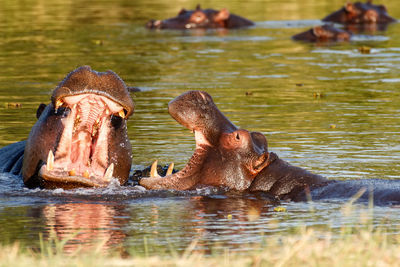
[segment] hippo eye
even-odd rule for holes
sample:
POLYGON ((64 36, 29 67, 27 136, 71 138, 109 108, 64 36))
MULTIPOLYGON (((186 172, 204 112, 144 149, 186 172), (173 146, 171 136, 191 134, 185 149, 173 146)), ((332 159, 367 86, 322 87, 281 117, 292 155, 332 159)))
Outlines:
POLYGON ((120 128, 121 125, 123 120, 120 116, 112 115, 111 118, 111 123, 113 127, 117 129, 120 128))
POLYGON ((55 115, 60 116, 64 118, 68 116, 69 115, 71 111, 70 108, 66 107, 61 107, 57 109, 55 113, 55 115))

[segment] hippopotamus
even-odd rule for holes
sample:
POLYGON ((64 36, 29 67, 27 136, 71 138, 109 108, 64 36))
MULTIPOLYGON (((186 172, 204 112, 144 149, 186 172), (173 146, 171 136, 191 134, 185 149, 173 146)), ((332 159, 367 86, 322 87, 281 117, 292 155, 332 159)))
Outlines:
POLYGON ((340 9, 325 17, 322 21, 326 22, 330 22, 346 24, 367 24, 371 23, 382 24, 386 24, 391 23, 397 20, 388 15, 386 7, 383 5, 374 5, 371 0, 364 3, 358 2, 354 3, 348 2, 340 9))
POLYGON ((32 128, 27 140, 12 144, 1 149, 0 154, 1 171, 21 175, 26 186, 30 188, 39 187, 51 189, 56 188, 69 189, 79 187, 102 187, 107 186, 112 178, 116 178, 120 184, 125 184, 128 179, 132 161, 132 150, 127 133, 127 119, 134 113, 134 104, 129 92, 128 88, 120 77, 112 71, 102 72, 96 72, 88 66, 82 66, 68 74, 53 91, 49 105, 41 104, 37 111, 37 121, 32 128))
POLYGON ((230 29, 251 26, 255 24, 251 21, 238 15, 232 14, 225 8, 220 10, 208 9, 202 9, 198 4, 195 10, 191 10, 181 9, 181 10, 176 17, 171 18, 164 20, 150 20, 146 25, 147 28, 152 29, 206 29, 223 28, 230 29))
POLYGON ((349 41, 352 35, 352 33, 348 31, 337 28, 331 25, 326 24, 321 26, 316 26, 304 32, 292 36, 292 39, 298 41, 317 42, 321 42, 344 41, 349 41))
POLYGON ((168 110, 171 116, 180 124, 194 132, 196 145, 195 152, 185 167, 178 172, 161 177, 154 171, 152 177, 142 178, 138 183, 148 189, 163 189, 186 190, 194 189, 203 186, 216 186, 239 192, 262 192, 280 200, 305 200, 309 194, 316 199, 322 199, 330 197, 350 197, 364 187, 368 188, 372 185, 374 189, 374 195, 378 203, 400 203, 400 181, 381 181, 372 179, 356 181, 344 181, 330 180, 299 167, 292 165, 280 158, 273 152, 269 152, 266 137, 261 133, 238 128, 223 115, 219 110, 208 93, 201 91, 189 91, 177 97, 168 104, 168 110))

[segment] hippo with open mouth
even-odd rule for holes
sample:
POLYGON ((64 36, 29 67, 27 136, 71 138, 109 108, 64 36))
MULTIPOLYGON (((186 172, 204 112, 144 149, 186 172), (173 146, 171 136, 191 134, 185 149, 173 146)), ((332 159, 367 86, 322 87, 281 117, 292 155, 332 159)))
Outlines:
MULTIPOLYGON (((239 129, 228 120, 218 109, 208 93, 200 91, 189 91, 179 96, 170 102, 168 108, 170 115, 178 122, 190 130, 194 132, 196 144, 195 152, 185 167, 178 172, 161 177, 155 171, 151 171, 152 177, 141 178, 139 184, 148 189, 164 189, 187 190, 203 186, 216 186, 240 192, 263 192, 275 198, 287 200, 306 200, 309 193, 315 199, 340 198, 350 198, 360 190, 366 188, 373 188, 373 192, 376 203, 385 204, 390 203, 400 204, 400 181, 373 179, 350 180, 346 181, 329 180, 299 167, 293 166, 281 159, 273 152, 268 151, 267 141, 264 135, 258 132, 250 132, 243 129, 239 129)), ((368 198, 368 194, 364 194, 364 198, 368 198)))
POLYGON ((27 187, 58 188, 69 189, 79 187, 104 187, 108 185, 112 177, 118 179, 121 184, 125 184, 129 177, 132 159, 132 150, 127 133, 126 121, 132 114, 134 110, 134 104, 127 87, 120 77, 112 71, 102 72, 93 71, 89 66, 83 66, 69 73, 61 83, 52 91, 51 102, 47 105, 41 104, 37 112, 38 120, 32 129, 27 140, 6 146, 0 150, 0 162, 2 162, 2 171, 22 175, 24 183, 27 187))
POLYGON ((202 9, 198 4, 195 10, 190 10, 182 9, 176 17, 171 18, 163 20, 152 20, 147 23, 146 27, 150 29, 205 29, 224 28, 229 29, 250 26, 255 25, 252 21, 237 15, 231 13, 225 8, 220 10, 208 9, 202 9))

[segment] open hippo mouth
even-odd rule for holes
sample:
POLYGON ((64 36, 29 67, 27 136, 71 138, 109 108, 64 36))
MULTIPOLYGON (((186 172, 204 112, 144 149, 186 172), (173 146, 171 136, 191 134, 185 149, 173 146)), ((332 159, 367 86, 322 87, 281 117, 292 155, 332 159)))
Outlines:
POLYGON ((109 164, 108 152, 109 148, 108 144, 108 140, 110 132, 110 127, 112 123, 121 123, 122 119, 127 115, 122 106, 106 97, 94 94, 82 94, 80 95, 69 96, 57 101, 55 113, 60 113, 67 117, 61 119, 64 128, 54 154, 49 150, 46 163, 40 168, 39 176, 48 181, 56 180, 60 180, 79 183, 89 186, 103 186, 108 184, 113 176, 114 168, 114 163, 109 164))
POLYGON ((159 177, 155 169, 155 164, 152 165, 151 177, 141 179, 140 184, 149 189, 169 189, 184 190, 193 188, 197 185, 204 185, 221 186, 240 191, 247 189, 257 174, 269 164, 269 155, 265 136, 257 132, 250 132, 243 129, 239 129, 220 112, 214 103, 211 97, 208 93, 199 91, 189 91, 176 98, 169 103, 168 107, 170 115, 178 122, 193 132, 195 137, 196 144, 196 148, 194 153, 184 168, 179 172, 162 177, 159 177))
POLYGON ((38 110, 39 119, 32 129, 25 148, 22 176, 27 187, 62 188, 68 189, 79 187, 103 187, 108 185, 112 177, 117 178, 122 185, 128 180, 132 159, 132 151, 127 132, 126 121, 133 112, 134 106, 128 90, 122 80, 114 73, 110 71, 100 73, 92 70, 87 65, 70 73, 52 93, 52 102, 42 111, 38 110))

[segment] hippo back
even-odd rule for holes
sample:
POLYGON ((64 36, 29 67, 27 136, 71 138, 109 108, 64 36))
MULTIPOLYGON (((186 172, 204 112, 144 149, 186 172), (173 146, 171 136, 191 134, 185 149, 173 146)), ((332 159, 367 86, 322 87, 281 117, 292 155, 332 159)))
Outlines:
POLYGON ((19 141, 21 142, 14 143, 4 147, 0 149, 0 172, 7 172, 16 175, 21 175, 23 158, 25 147, 26 141, 19 141))

